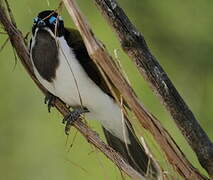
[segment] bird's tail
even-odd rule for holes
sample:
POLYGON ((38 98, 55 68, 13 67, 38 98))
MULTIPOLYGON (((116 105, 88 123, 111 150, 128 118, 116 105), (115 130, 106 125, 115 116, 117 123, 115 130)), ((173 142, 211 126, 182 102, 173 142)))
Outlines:
POLYGON ((115 136, 109 131, 103 127, 103 130, 108 144, 122 156, 131 166, 143 176, 147 177, 150 179, 154 180, 158 179, 159 175, 159 169, 154 161, 150 156, 151 155, 147 154, 143 147, 136 136, 133 129, 129 123, 128 122, 128 126, 126 126, 126 128, 128 132, 129 143, 126 143, 121 140, 115 136))

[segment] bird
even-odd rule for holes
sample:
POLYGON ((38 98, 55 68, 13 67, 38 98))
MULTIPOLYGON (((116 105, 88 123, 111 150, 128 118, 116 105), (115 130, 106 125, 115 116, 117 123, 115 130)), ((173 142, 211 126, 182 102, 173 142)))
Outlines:
POLYGON ((82 38, 78 30, 71 28, 65 28, 63 18, 54 10, 44 10, 37 15, 33 20, 32 31, 32 37, 30 41, 30 45, 29 50, 32 68, 37 79, 48 91, 45 101, 48 105, 48 111, 53 106, 53 102, 56 97, 62 100, 64 103, 73 108, 73 110, 63 120, 64 124, 66 122, 65 132, 68 133, 68 125, 72 124, 74 120, 78 118, 83 113, 86 119, 93 119, 97 120, 101 123, 107 143, 116 151, 138 172, 142 175, 154 179, 158 179, 158 168, 155 162, 145 150, 137 137, 131 124, 127 117, 123 117, 120 107, 117 103, 105 79, 94 61, 90 58, 82 38))

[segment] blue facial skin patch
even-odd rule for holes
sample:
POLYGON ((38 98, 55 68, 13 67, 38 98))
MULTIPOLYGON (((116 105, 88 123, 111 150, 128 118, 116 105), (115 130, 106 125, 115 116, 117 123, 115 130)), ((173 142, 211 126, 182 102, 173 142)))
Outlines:
POLYGON ((49 20, 50 25, 51 24, 54 24, 55 23, 57 18, 53 16, 51 16, 49 20))

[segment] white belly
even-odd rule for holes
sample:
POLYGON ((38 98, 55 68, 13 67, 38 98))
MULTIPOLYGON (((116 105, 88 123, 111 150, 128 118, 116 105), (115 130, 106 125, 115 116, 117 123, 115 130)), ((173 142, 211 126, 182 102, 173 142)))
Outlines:
POLYGON ((90 113, 85 114, 86 118, 99 120, 105 128, 109 130, 113 134, 121 139, 124 139, 123 130, 123 125, 121 112, 119 106, 106 94, 91 80, 82 67, 76 59, 71 48, 67 44, 63 36, 58 38, 59 48, 59 65, 56 71, 56 77, 51 84, 47 81, 42 78, 34 67, 35 74, 37 78, 46 89, 50 92, 61 99, 67 104, 71 106, 77 106, 81 105, 81 99, 83 106, 87 107, 90 113))

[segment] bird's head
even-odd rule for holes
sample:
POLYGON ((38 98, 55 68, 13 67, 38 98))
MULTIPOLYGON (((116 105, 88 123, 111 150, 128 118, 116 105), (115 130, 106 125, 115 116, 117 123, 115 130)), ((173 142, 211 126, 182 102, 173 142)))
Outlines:
POLYGON ((32 33, 34 37, 35 32, 39 30, 45 30, 51 32, 49 33, 56 35, 54 36, 59 36, 59 37, 63 35, 64 29, 64 24, 62 19, 60 15, 58 15, 58 13, 53 10, 47 10, 40 12, 37 17, 34 18, 33 21, 32 33))

